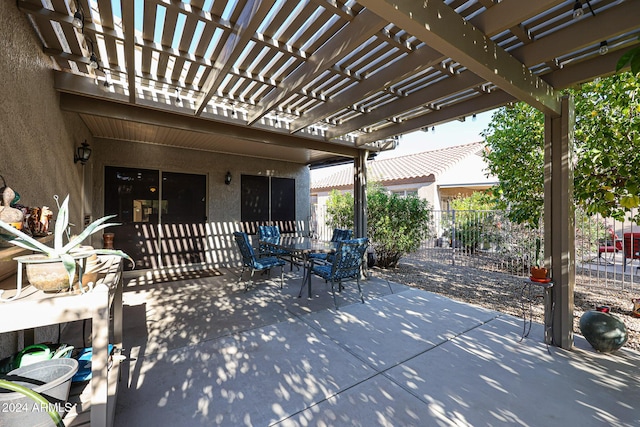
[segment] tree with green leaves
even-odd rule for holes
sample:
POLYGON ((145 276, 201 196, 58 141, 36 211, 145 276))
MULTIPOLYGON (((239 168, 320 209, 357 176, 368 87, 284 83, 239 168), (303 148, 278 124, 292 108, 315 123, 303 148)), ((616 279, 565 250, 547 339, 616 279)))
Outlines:
MULTIPOLYGON (((636 74, 640 73, 640 46, 636 46, 629 49, 621 56, 616 65, 616 72, 620 72, 628 63, 632 74, 636 74)), ((638 39, 640 42, 640 35, 638 39)))
POLYGON ((334 228, 353 229, 354 225, 354 199, 352 193, 342 193, 334 189, 331 192, 327 201, 327 217, 326 222, 329 227, 334 228))
POLYGON ((490 193, 490 189, 485 191, 475 191, 467 196, 460 195, 452 199, 449 204, 450 204, 451 209, 458 210, 469 210, 484 211, 496 209, 496 203, 490 193))
POLYGON ((541 218, 544 194, 543 175, 544 117, 542 113, 525 103, 518 103, 512 106, 501 108, 494 113, 488 128, 482 134, 489 149, 483 154, 488 165, 488 173, 498 177, 499 183, 493 190, 498 208, 507 211, 511 221, 518 223, 527 223, 533 227, 537 227, 541 218))
MULTIPOLYGON (((375 252, 377 260, 377 265, 383 268, 395 268, 400 258, 404 255, 418 249, 423 239, 427 236, 432 224, 432 211, 427 201, 420 198, 416 195, 401 197, 396 194, 391 194, 379 185, 372 184, 367 187, 367 198, 368 222, 367 235, 375 252)), ((342 228, 353 228, 353 196, 349 193, 341 193, 334 190, 330 195, 327 205, 328 224, 333 227, 342 228)))
MULTIPOLYGON (((574 95, 576 119, 574 147, 575 164, 574 177, 574 202, 588 213, 621 219, 633 208, 640 206, 640 101, 640 81, 633 73, 622 73, 586 84, 570 93, 574 95)), ((513 106, 501 108, 493 116, 488 128, 482 133, 489 149, 485 155, 488 165, 488 172, 498 177, 500 182, 494 193, 497 197, 499 208, 508 209, 510 219, 518 223, 528 223, 533 226, 538 226, 543 210, 543 167, 544 117, 542 113, 526 104, 519 103, 513 106)))

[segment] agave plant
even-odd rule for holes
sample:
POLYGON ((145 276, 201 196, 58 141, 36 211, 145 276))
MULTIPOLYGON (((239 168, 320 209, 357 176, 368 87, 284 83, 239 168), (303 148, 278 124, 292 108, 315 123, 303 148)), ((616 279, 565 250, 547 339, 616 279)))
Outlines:
POLYGON ((69 213, 68 209, 69 199, 68 194, 59 208, 55 224, 53 247, 46 245, 23 232, 0 220, 0 227, 9 234, 2 233, 0 236, 15 246, 41 253, 54 260, 60 260, 64 265, 69 277, 69 283, 71 288, 76 272, 76 259, 94 254, 99 255, 114 255, 127 259, 134 265, 133 259, 123 251, 110 249, 97 249, 81 247, 82 242, 91 235, 110 226, 121 225, 117 223, 106 222, 117 215, 106 216, 95 221, 86 227, 79 235, 71 237, 68 232, 69 222, 69 213), (66 235, 68 243, 63 242, 66 235))

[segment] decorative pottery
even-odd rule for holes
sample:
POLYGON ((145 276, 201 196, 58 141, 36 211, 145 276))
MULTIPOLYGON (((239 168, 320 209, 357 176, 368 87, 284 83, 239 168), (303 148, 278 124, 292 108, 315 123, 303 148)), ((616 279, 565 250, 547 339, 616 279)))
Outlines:
POLYGON ((616 351, 624 345, 628 338, 626 327, 622 321, 616 316, 608 312, 596 310, 591 310, 584 313, 580 319, 579 326, 582 334, 595 350, 605 353, 616 351))
MULTIPOLYGON (((69 276, 62 261, 58 259, 53 259, 41 254, 38 254, 21 257, 21 261, 25 266, 26 274, 28 282, 37 289, 47 292, 55 292, 69 289, 69 276)), ((78 279, 77 275, 73 278, 76 283, 78 279)))
POLYGON ((114 233, 108 232, 110 233, 104 233, 103 236, 103 248, 106 249, 114 249, 114 233))
POLYGON ((536 279, 543 279, 547 278, 548 273, 548 269, 543 267, 531 267, 530 269, 531 277, 535 278, 536 279))
POLYGON ((101 261, 96 254, 93 254, 87 258, 84 267, 82 278, 82 285, 86 287, 91 283, 95 284, 97 280, 99 275, 105 266, 105 261, 101 261))

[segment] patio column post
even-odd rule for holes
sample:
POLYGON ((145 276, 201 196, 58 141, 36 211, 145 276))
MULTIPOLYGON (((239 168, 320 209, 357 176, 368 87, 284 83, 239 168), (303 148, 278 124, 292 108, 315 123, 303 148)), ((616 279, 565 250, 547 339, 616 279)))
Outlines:
POLYGON ((368 151, 364 150, 360 150, 358 156, 354 158, 354 236, 359 238, 367 236, 367 208, 366 185, 367 178, 366 167, 366 162, 368 155, 368 151))
POLYGON ((573 131, 575 119, 572 97, 564 96, 561 101, 561 115, 557 117, 545 114, 544 171, 544 247, 545 265, 551 268, 551 275, 554 284, 549 301, 545 301, 545 342, 570 350, 573 345, 573 326, 575 267, 575 222, 573 196, 573 131))

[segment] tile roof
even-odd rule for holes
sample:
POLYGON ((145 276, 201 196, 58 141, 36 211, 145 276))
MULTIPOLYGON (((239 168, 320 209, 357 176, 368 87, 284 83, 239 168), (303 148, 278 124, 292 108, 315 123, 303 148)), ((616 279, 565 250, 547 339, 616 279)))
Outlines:
MULTIPOLYGON (((382 160, 375 160, 367 162, 367 172, 368 180, 386 184, 393 182, 408 180, 433 181, 457 163, 472 155, 479 155, 485 148, 483 141, 418 153, 382 160)), ((349 187, 353 186, 353 165, 345 165, 332 174, 311 183, 311 190, 317 190, 349 187)))

